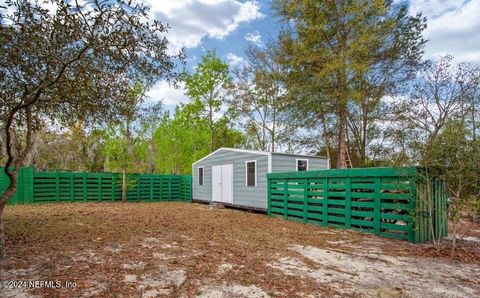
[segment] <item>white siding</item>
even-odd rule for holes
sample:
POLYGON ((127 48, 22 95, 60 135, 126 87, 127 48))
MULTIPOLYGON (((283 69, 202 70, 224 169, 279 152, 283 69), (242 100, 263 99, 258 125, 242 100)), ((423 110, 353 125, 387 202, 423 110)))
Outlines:
POLYGON ((193 200, 212 201, 212 166, 227 164, 233 164, 233 205, 243 206, 245 207, 266 209, 267 205, 267 182, 266 175, 271 168, 271 172, 283 172, 296 171, 296 158, 309 159, 309 170, 328 169, 328 162, 327 158, 285 154, 273 153, 269 159, 269 154, 262 152, 249 152, 245 150, 235 150, 221 149, 195 163, 192 168, 193 188, 193 200), (250 187, 246 186, 246 161, 251 161, 256 159, 257 177, 257 183, 256 187, 250 187), (198 186, 198 167, 204 167, 204 186, 198 186), (271 164, 269 168, 269 161, 271 164))
POLYGON ((328 163, 328 159, 321 157, 313 157, 309 156, 295 155, 278 154, 272 153, 272 172, 285 172, 296 171, 296 159, 308 159, 308 167, 309 171, 314 170, 320 170, 329 168, 328 163))
POLYGON ((266 187, 267 182, 266 177, 268 170, 268 155, 262 154, 240 152, 225 150, 221 150, 200 161, 193 165, 192 173, 193 179, 193 199, 197 200, 212 201, 212 165, 233 164, 233 204, 236 205, 257 208, 266 208, 267 204, 266 197, 267 196, 266 187), (246 187, 246 174, 245 161, 257 160, 257 187, 246 187), (198 167, 204 166, 204 186, 198 186, 198 167))

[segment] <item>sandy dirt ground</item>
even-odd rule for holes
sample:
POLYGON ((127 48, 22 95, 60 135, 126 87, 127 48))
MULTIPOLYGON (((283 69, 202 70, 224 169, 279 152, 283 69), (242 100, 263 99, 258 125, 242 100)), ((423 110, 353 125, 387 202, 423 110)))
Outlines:
POLYGON ((351 231, 330 229, 272 218, 261 214, 229 209, 211 209, 207 205, 180 203, 92 203, 88 204, 58 204, 19 206, 8 206, 5 212, 8 258, 0 266, 0 280, 22 281, 3 285, 0 291, 0 297, 420 297, 480 297, 480 226, 474 225, 462 230, 463 238, 458 249, 453 253, 447 239, 438 250, 429 244, 414 245, 404 241, 393 240, 351 231), (28 285, 23 281, 38 281, 28 285), (59 282, 52 289, 52 282, 59 282))

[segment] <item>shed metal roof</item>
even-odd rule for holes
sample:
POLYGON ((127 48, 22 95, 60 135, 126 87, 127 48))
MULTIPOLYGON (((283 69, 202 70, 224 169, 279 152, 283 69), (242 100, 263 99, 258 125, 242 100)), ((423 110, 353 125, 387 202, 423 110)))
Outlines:
POLYGON ((193 165, 209 157, 222 150, 246 153, 264 155, 270 156, 273 155, 281 155, 296 156, 313 158, 328 159, 327 157, 318 156, 302 154, 294 154, 278 152, 271 152, 255 150, 240 149, 232 148, 221 147, 213 152, 198 160, 191 165, 193 165))

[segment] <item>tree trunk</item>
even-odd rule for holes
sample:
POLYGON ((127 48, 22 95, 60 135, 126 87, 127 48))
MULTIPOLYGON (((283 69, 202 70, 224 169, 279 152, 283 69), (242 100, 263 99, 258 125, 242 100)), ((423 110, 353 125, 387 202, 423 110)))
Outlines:
POLYGON ((213 114, 213 108, 210 104, 209 107, 209 120, 210 138, 210 153, 214 151, 214 144, 213 137, 214 131, 213 114))
POLYGON ((453 232, 452 239, 453 237, 452 242, 452 248, 454 252, 456 249, 457 230, 457 226, 456 219, 455 216, 452 221, 453 232))
POLYGON ((368 123, 368 104, 366 104, 368 103, 362 104, 362 129, 361 144, 360 153, 361 165, 363 168, 366 164, 366 151, 368 123))
POLYGON ((272 126, 271 134, 272 142, 271 152, 275 152, 275 147, 276 129, 276 108, 273 108, 272 126))
POLYGON ((10 181, 9 187, 5 191, 0 198, 0 260, 5 259, 6 255, 5 243, 4 222, 3 224, 4 212, 5 206, 8 200, 13 196, 15 192, 17 187, 18 177, 18 171, 15 169, 7 175, 9 177, 10 181))
POLYGON ((24 162, 32 147, 32 136, 33 132, 32 121, 32 114, 30 108, 26 107, 27 122, 26 145, 23 151, 19 155, 18 151, 14 153, 12 149, 14 141, 12 135, 11 127, 15 113, 11 113, 4 128, 5 134, 5 143, 7 155, 7 160, 5 164, 4 171, 10 181, 9 185, 0 198, 0 260, 4 259, 6 255, 5 250, 5 237, 3 223, 3 214, 6 203, 14 194, 17 188, 18 178, 18 172, 19 166, 24 162), (17 154, 17 160, 15 157, 17 154), (13 167, 13 170, 9 170, 13 167))
POLYGON ((345 111, 346 110, 341 107, 340 106, 339 113, 338 134, 338 146, 337 155, 338 153, 337 160, 337 168, 340 169, 346 168, 346 159, 345 161, 346 153, 346 115, 345 111))
POLYGON ((328 136, 327 127, 325 116, 323 113, 321 116, 321 120, 323 131, 323 136, 326 149, 326 153, 327 157, 329 160, 329 162, 331 157, 330 154, 330 150, 331 146, 330 145, 330 141, 328 136))
POLYGON ((345 54, 346 45, 346 38, 343 31, 343 2, 339 0, 336 1, 337 13, 337 17, 336 26, 337 30, 336 35, 339 43, 336 54, 340 62, 339 68, 337 72, 338 92, 337 99, 336 97, 338 108, 338 135, 337 168, 341 169, 346 168, 346 137, 347 105, 347 91, 346 70, 347 58, 345 54))
POLYGON ((6 258, 5 242, 4 223, 3 224, 4 213, 3 215, 4 205, 0 210, 0 262, 6 258))
POLYGON ((127 184, 126 177, 126 171, 124 166, 122 169, 122 202, 126 202, 127 198, 126 187, 127 189, 126 182, 127 184))

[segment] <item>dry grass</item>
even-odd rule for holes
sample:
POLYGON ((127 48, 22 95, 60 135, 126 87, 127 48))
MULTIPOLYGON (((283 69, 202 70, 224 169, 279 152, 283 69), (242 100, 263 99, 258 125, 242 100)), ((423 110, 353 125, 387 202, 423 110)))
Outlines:
MULTIPOLYGON (((291 247, 308 247, 345 254, 369 250, 369 255, 359 256, 367 261, 377 263, 382 266, 383 259, 375 256, 387 256, 399 258, 432 253, 426 245, 412 245, 406 242, 384 239, 354 232, 320 228, 316 226, 269 218, 264 215, 228 209, 209 209, 206 205, 179 203, 93 203, 87 204, 61 204, 8 206, 5 213, 8 260, 1 265, 0 279, 75 281, 77 288, 43 289, 5 291, 3 295, 37 295, 46 297, 103 296, 180 296, 187 297, 202 295, 206 297, 251 296, 261 297, 274 296, 284 297, 312 295, 319 296, 371 294, 372 293, 349 288, 346 292, 340 286, 319 280, 313 273, 325 272, 321 261, 301 254, 291 247), (272 267, 279 260, 299 260, 306 271, 290 271, 272 267)), ((472 282, 467 275, 452 279, 475 291, 479 286, 478 282, 472 282)), ((466 264, 456 263, 438 253, 437 259, 440 263, 461 268, 466 264)), ((329 272, 363 270, 356 268, 332 268, 329 272)), ((472 264, 471 270, 474 274, 479 267, 472 264)), ((404 288, 394 293, 405 295, 404 288)))

